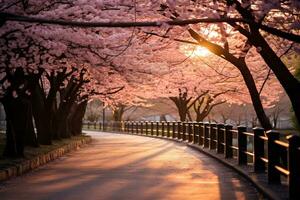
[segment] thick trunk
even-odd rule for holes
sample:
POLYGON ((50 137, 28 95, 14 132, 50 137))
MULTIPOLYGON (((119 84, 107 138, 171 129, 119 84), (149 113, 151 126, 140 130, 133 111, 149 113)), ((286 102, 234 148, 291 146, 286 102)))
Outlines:
POLYGON ((203 115, 200 113, 196 113, 196 121, 198 122, 202 122, 205 118, 207 115, 203 115))
POLYGON ((16 134, 12 124, 12 122, 11 120, 7 118, 6 121, 6 142, 3 154, 4 157, 22 157, 23 155, 22 149, 21 152, 21 153, 18 153, 17 146, 16 138, 16 134), (20 155, 18 154, 22 154, 20 155))
POLYGON ((85 101, 78 104, 77 103, 75 107, 74 105, 74 112, 73 110, 71 117, 70 115, 69 126, 71 129, 71 134, 74 135, 80 135, 82 132, 82 123, 86 108, 87 104, 87 101, 85 101))
POLYGON ((42 92, 41 88, 37 87, 36 86, 35 90, 32 95, 33 114, 37 130, 38 143, 46 145, 52 145, 51 120, 49 114, 46 110, 42 92))
POLYGON ((26 121, 25 138, 25 145, 31 146, 34 147, 38 147, 38 141, 37 136, 34 129, 33 121, 32 106, 30 101, 27 101, 25 107, 26 105, 27 110, 26 117, 25 115, 26 121))
POLYGON ((57 126, 57 134, 62 138, 70 138, 71 136, 71 134, 68 122, 70 120, 69 116, 71 112, 71 108, 72 108, 74 102, 61 102, 57 113, 55 118, 55 122, 57 126))
POLYGON ((121 104, 122 105, 118 105, 118 107, 114 109, 113 110, 113 119, 115 122, 119 122, 122 121, 123 115, 125 111, 125 107, 127 106, 125 106, 121 104))
POLYGON ((271 130, 272 128, 270 121, 265 112, 263 106, 261 102, 259 93, 256 87, 255 82, 252 76, 248 67, 244 66, 245 65, 240 65, 240 71, 243 77, 245 83, 249 92, 252 102, 252 103, 258 119, 262 127, 266 130, 271 130))
POLYGON ((210 110, 202 110, 202 112, 200 108, 198 109, 194 109, 196 114, 196 121, 198 122, 202 122, 205 118, 206 117, 207 117, 210 112, 210 110))
POLYGON ((118 109, 114 111, 113 112, 113 120, 116 122, 122 121, 123 113, 124 112, 119 109, 118 109))
POLYGON ((181 98, 180 94, 179 93, 179 97, 170 97, 170 99, 175 105, 177 109, 180 120, 181 121, 186 121, 186 119, 188 112, 188 101, 185 99, 181 98))
POLYGON ((68 114, 64 113, 61 113, 56 116, 55 122, 57 126, 57 130, 56 131, 59 138, 70 138, 71 136, 71 134, 69 130, 68 121, 67 123, 68 118, 68 114))
POLYGON ((177 110, 178 108, 178 112, 180 119, 180 121, 186 121, 187 111, 187 109, 178 107, 177 110))
POLYGON ((27 122, 26 107, 25 101, 20 98, 6 98, 6 99, 2 101, 6 115, 7 129, 6 133, 7 137, 6 144, 3 155, 6 157, 23 157, 24 155, 24 149, 25 137, 27 122))
POLYGON ((60 121, 59 112, 59 110, 56 105, 58 100, 54 99, 51 104, 46 104, 46 110, 48 114, 49 112, 49 118, 51 121, 50 126, 51 124, 52 135, 52 139, 57 140, 61 139, 61 136, 58 130, 60 121))

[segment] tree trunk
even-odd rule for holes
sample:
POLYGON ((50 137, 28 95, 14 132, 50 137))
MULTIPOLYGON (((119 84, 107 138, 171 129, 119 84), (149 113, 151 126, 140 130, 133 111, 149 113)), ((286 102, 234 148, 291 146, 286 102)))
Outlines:
MULTIPOLYGON (((177 109, 179 117, 180 117, 180 121, 186 121, 186 119, 188 112, 188 102, 190 101, 185 99, 187 98, 183 98, 181 93, 180 92, 179 97, 171 97, 169 98, 175 105, 177 109)), ((186 92, 185 94, 187 94, 186 92)))
POLYGON ((46 111, 44 99, 42 95, 44 94, 42 90, 38 85, 32 93, 33 116, 34 116, 36 126, 37 130, 37 136, 39 144, 47 145, 51 145, 52 143, 51 122, 49 115, 50 114, 46 111))
POLYGON ((159 117, 159 121, 167 121, 166 116, 167 115, 161 114, 159 117))
POLYGON ((71 136, 71 135, 68 124, 68 114, 66 113, 59 113, 56 117, 56 118, 55 122, 56 120, 57 129, 56 131, 60 138, 70 138, 71 136))
POLYGON ((119 122, 122 121, 123 116, 124 112, 125 106, 121 105, 122 106, 119 106, 115 109, 113 111, 113 119, 115 122, 119 122))
POLYGON ((200 113, 196 113, 196 121, 198 122, 202 122, 207 115, 205 116, 201 115, 200 113))
POLYGON ((272 128, 270 121, 265 112, 263 106, 261 102, 259 93, 255 84, 255 82, 248 67, 243 64, 240 64, 239 69, 243 77, 245 83, 249 92, 252 102, 252 103, 258 119, 262 127, 266 130, 271 130, 272 128))
POLYGON ((58 110, 56 114, 55 121, 57 128, 57 134, 62 138, 70 138, 71 136, 71 134, 68 121, 70 120, 69 114, 70 116, 72 105, 73 107, 74 102, 61 102, 58 110))
POLYGON ((180 121, 183 121, 181 122, 186 121, 187 111, 187 109, 186 108, 178 107, 178 112, 180 119, 180 121))
POLYGON ((24 157, 24 145, 25 135, 27 123, 27 119, 25 102, 20 98, 9 98, 7 97, 2 101, 6 115, 7 128, 6 133, 7 137, 6 142, 6 144, 3 155, 6 157, 24 157))
POLYGON ((24 113, 26 122, 25 135, 25 145, 31 146, 34 147, 38 147, 38 141, 34 128, 33 121, 33 117, 31 101, 30 100, 26 100, 26 103, 25 108, 27 111, 28 112, 24 113))
POLYGON ((82 123, 85 112, 87 105, 87 100, 75 105, 71 116, 70 117, 69 126, 71 130, 71 134, 75 136, 76 135, 80 135, 82 132, 82 123))

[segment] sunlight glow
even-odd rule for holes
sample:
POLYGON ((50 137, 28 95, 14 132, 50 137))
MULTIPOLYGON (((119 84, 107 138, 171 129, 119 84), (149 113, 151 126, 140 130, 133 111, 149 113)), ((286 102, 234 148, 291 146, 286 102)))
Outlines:
POLYGON ((193 56, 197 56, 204 57, 208 56, 210 53, 211 52, 207 49, 203 47, 197 46, 194 51, 193 54, 193 56))
POLYGON ((187 56, 194 58, 201 57, 206 57, 212 54, 210 52, 209 50, 205 48, 200 46, 195 46, 197 47, 188 45, 182 45, 180 48, 182 53, 183 53, 187 56))

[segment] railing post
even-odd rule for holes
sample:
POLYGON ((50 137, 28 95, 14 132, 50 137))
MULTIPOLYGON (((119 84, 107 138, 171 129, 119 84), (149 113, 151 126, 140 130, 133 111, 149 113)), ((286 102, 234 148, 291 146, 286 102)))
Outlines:
POLYGON ((136 134, 137 132, 137 126, 136 121, 133 121, 134 127, 134 133, 132 134, 136 134))
POLYGON ((189 139, 188 140, 189 136, 189 122, 185 122, 185 135, 184 133, 185 140, 183 141, 188 141, 189 139))
POLYGON ((178 121, 177 123, 178 127, 177 132, 177 139, 180 140, 182 139, 181 135, 182 137, 182 122, 178 121))
POLYGON ((140 130, 141 134, 142 136, 144 132, 143 127, 144 129, 143 123, 145 122, 141 121, 140 123, 140 127, 141 131, 140 130))
POLYGON ((231 158, 233 157, 232 142, 232 131, 231 131, 233 126, 231 125, 225 125, 225 131, 224 135, 225 143, 225 158, 231 158))
POLYGON ((165 123, 163 120, 161 123, 161 136, 164 137, 165 135, 165 123))
POLYGON ((131 127, 131 134, 134 134, 135 129, 134 122, 135 121, 130 121, 131 127))
POLYGON ((238 135, 237 133, 238 141, 238 164, 240 165, 247 164, 247 154, 245 153, 247 150, 247 136, 243 133, 247 131, 247 128, 243 126, 238 126, 238 135))
POLYGON ((204 144, 204 148, 208 148, 209 146, 209 131, 208 126, 209 128, 209 123, 204 123, 204 139, 203 140, 204 144))
POLYGON ((160 122, 156 121, 156 136, 159 136, 159 123, 160 122))
POLYGON ((300 137, 295 135, 292 135, 287 137, 289 143, 288 152, 288 167, 289 173, 290 173, 288 177, 289 189, 289 199, 293 200, 300 199, 300 192, 299 188, 300 184, 300 170, 299 172, 300 166, 300 137))
POLYGON ((216 133, 217 141, 217 153, 224 153, 224 144, 223 146, 224 140, 224 124, 217 124, 217 129, 216 133))
POLYGON ((128 133, 132 132, 131 131, 131 121, 127 121, 127 125, 128 133))
POLYGON ((170 122, 167 121, 166 124, 167 122, 167 136, 169 139, 170 135, 170 122))
POLYGON ((198 129, 198 123, 197 122, 193 122, 193 144, 197 144, 198 142, 198 132, 199 134, 198 129))
POLYGON ((257 172, 264 172, 266 167, 264 162, 263 162, 261 158, 264 156, 264 151, 265 153, 264 146, 264 140, 261 139, 260 136, 264 136, 264 130, 263 128, 255 127, 254 129, 253 127, 254 139, 254 145, 253 149, 254 153, 254 171, 257 172))
POLYGON ((215 141, 216 137, 216 131, 215 127, 216 129, 216 125, 215 123, 211 123, 209 129, 209 139, 210 137, 209 144, 210 142, 209 147, 209 149, 214 150, 212 149, 216 149, 215 141))
POLYGON ((127 123, 127 132, 130 133, 130 128, 131 126, 130 121, 125 122, 127 123))
POLYGON ((199 128, 198 136, 199 134, 198 139, 198 144, 201 146, 205 145, 204 144, 204 124, 205 123, 201 122, 199 124, 198 122, 199 128))
POLYGON ((191 131, 190 130, 190 122, 187 122, 186 125, 186 141, 189 142, 190 142, 191 131))
POLYGON ((182 122, 182 137, 181 137, 184 142, 186 139, 186 122, 182 122))
POLYGON ((91 122, 87 122, 87 129, 89 129, 90 123, 91 122))
POLYGON ((149 129, 148 125, 148 121, 146 121, 145 124, 145 135, 148 135, 148 127, 149 129))
POLYGON ((141 134, 142 136, 143 130, 142 131, 143 123, 142 121, 138 121, 139 127, 138 131, 139 129, 139 134, 141 134))
POLYGON ((192 134, 191 127, 191 122, 187 122, 186 127, 186 135, 187 139, 186 137, 187 142, 190 142, 191 134, 192 134))
POLYGON ((151 130, 150 133, 152 137, 154 134, 154 123, 155 122, 151 121, 151 130))
POLYGON ((194 132, 193 126, 193 122, 188 122, 188 142, 193 142, 194 132))
POLYGON ((130 133, 130 125, 131 127, 130 121, 128 121, 126 122, 127 126, 127 133, 130 133))
POLYGON ((176 123, 174 120, 172 123, 172 138, 175 139, 176 137, 176 123))
POLYGON ((136 125, 136 133, 138 136, 139 132, 139 122, 137 121, 135 121, 136 125))
POLYGON ((280 173, 276 170, 275 166, 279 164, 280 160, 280 154, 278 146, 275 144, 275 140, 279 140, 279 133, 275 131, 271 130, 266 133, 268 138, 268 179, 269 183, 280 183, 280 173))
POLYGON ((133 125, 132 134, 135 134, 136 130, 136 128, 135 121, 132 121, 132 127, 133 125))

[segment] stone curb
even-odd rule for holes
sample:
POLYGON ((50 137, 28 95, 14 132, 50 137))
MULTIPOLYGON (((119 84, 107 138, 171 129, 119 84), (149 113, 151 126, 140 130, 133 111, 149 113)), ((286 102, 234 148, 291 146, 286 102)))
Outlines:
POLYGON ((201 152, 209 156, 218 161, 227 167, 231 168, 233 170, 250 182, 265 198, 273 200, 287 199, 289 198, 280 198, 280 194, 279 196, 278 193, 271 190, 267 184, 262 184, 259 177, 255 177, 251 176, 247 170, 243 170, 242 167, 240 167, 226 160, 219 157, 218 154, 215 154, 194 144, 182 141, 182 140, 175 139, 166 137, 155 136, 147 135, 139 135, 127 133, 113 132, 112 133, 118 134, 122 134, 138 136, 162 139, 175 142, 178 143, 184 144, 189 147, 201 152))
POLYGON ((92 139, 91 137, 86 137, 76 141, 72 141, 68 144, 53 150, 44 154, 39 155, 36 157, 29 159, 15 165, 2 170, 0 170, 0 182, 7 180, 13 177, 19 176, 38 167, 56 159, 60 157, 69 152, 80 149, 80 147, 81 147, 86 144, 91 143, 92 139))

